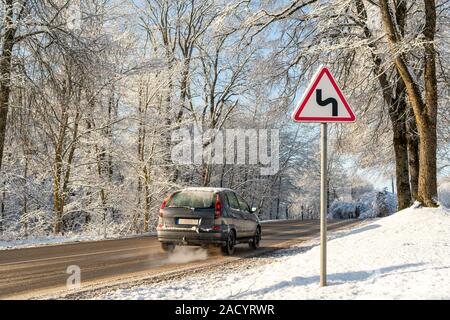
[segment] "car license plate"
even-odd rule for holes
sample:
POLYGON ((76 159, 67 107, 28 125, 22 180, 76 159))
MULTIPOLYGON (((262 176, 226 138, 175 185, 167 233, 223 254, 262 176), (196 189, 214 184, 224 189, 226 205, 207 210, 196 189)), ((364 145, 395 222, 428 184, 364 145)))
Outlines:
POLYGON ((199 220, 197 219, 189 219, 179 218, 178 220, 178 224, 183 225, 198 225, 199 220))

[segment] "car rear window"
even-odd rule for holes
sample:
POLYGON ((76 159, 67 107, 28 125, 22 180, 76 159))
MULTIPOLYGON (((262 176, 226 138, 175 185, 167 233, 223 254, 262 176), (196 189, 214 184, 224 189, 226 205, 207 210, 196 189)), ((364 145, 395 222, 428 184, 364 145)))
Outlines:
POLYGON ((167 207, 179 207, 200 208, 210 208, 214 206, 213 200, 214 196, 214 193, 209 191, 179 191, 181 192, 174 193, 167 203, 167 207))

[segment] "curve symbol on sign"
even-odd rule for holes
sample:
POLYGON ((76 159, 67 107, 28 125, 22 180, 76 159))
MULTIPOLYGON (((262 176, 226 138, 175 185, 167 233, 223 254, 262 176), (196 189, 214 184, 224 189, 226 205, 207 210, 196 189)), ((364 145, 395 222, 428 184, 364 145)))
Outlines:
POLYGON ((328 98, 324 100, 322 100, 322 89, 316 89, 316 101, 319 106, 326 106, 330 104, 332 104, 332 116, 338 116, 338 103, 336 99, 332 98, 328 98))

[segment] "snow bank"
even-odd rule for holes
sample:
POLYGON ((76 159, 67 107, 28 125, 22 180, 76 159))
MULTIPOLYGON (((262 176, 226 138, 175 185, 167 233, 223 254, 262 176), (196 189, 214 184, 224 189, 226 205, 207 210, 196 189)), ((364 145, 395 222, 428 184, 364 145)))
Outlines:
POLYGON ((450 208, 450 182, 447 182, 440 185, 438 191, 438 197, 440 204, 448 208, 450 208))
POLYGON ((359 218, 364 219, 369 218, 384 217, 390 215, 396 211, 397 206, 396 195, 384 189, 383 191, 372 191, 362 194, 358 200, 350 201, 334 200, 330 207, 328 217, 330 219, 350 219, 359 218))
POLYGON ((450 210, 442 208, 410 208, 352 230, 333 233, 328 244, 328 287, 319 288, 319 248, 317 240, 292 248, 279 251, 275 256, 254 259, 254 266, 243 265, 230 271, 225 267, 216 271, 188 277, 182 280, 113 291, 99 298, 108 299, 293 299, 450 299, 450 210))
POLYGON ((16 240, 4 240, 0 239, 0 250, 15 249, 33 247, 43 246, 48 245, 56 245, 60 244, 77 242, 90 241, 94 241, 118 239, 122 239, 142 236, 147 235, 155 235, 155 232, 150 232, 137 235, 123 236, 119 235, 105 238, 103 235, 81 235, 71 234, 63 236, 46 236, 16 240))
POLYGON ((0 240, 0 250, 33 247, 48 245, 53 245, 67 243, 71 242, 88 241, 102 240, 104 238, 101 236, 42 236, 44 237, 31 238, 27 239, 15 240, 0 240))

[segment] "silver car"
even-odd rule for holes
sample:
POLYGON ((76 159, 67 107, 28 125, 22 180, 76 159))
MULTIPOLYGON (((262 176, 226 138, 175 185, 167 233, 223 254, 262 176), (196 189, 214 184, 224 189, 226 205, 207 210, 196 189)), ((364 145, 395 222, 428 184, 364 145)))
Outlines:
POLYGON ((261 224, 255 213, 255 209, 251 209, 244 199, 231 189, 201 187, 203 188, 187 188, 172 193, 165 198, 160 208, 157 230, 157 235, 164 251, 172 251, 176 245, 214 245, 221 246, 223 252, 228 255, 232 255, 235 249, 235 245, 239 243, 248 243, 252 248, 258 249, 261 238, 261 224))

